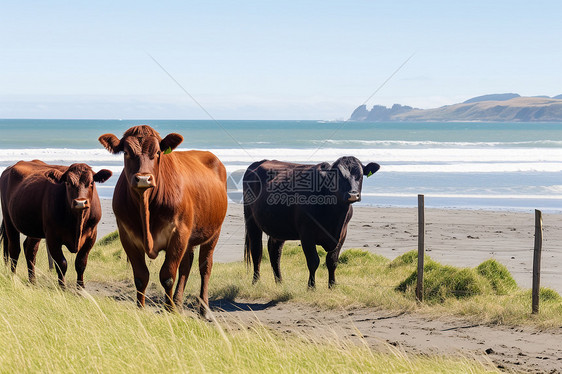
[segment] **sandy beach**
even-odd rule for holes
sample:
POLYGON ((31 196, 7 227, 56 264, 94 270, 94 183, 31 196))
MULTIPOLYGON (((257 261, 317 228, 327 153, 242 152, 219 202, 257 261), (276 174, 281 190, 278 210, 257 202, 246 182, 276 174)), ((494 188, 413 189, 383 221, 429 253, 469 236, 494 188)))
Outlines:
MULTIPOLYGON (((443 264, 467 267, 473 267, 490 258, 494 258, 506 266, 521 287, 530 288, 532 280, 532 265, 534 238, 534 213, 478 210, 426 209, 425 213, 426 229, 425 239, 427 254, 443 264)), ((404 253, 417 248, 417 208, 373 207, 355 206, 346 241, 343 249, 360 248, 392 259, 404 253)), ((541 273, 541 286, 552 288, 562 293, 562 215, 554 214, 543 214, 544 234, 541 273)), ((242 205, 230 203, 220 239, 215 251, 214 260, 218 262, 242 261, 243 257, 244 227, 242 205)), ((103 216, 99 226, 99 238, 117 229, 111 206, 111 200, 102 199, 103 216)))

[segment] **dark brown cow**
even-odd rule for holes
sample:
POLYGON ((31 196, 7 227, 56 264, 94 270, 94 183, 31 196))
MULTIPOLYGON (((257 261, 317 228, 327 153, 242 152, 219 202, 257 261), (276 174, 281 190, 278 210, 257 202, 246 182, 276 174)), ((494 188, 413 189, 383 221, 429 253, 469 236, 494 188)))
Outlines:
POLYGON ((68 166, 50 165, 38 160, 29 162, 21 161, 6 169, 0 177, 0 194, 3 218, 1 229, 4 247, 4 258, 7 263, 11 259, 11 270, 15 272, 20 252, 20 233, 28 237, 24 240, 24 252, 27 262, 29 278, 33 284, 35 280, 35 263, 36 255, 41 237, 46 239, 47 247, 56 265, 59 284, 64 288, 67 263, 62 251, 62 245, 66 246, 70 252, 77 253, 75 264, 78 287, 84 287, 83 275, 86 267, 89 252, 95 242, 97 234, 97 225, 101 218, 101 206, 94 181, 101 183, 112 177, 111 171, 104 169, 95 174, 88 165, 79 163, 68 166))
POLYGON ((253 260, 255 282, 259 279, 262 254, 262 233, 269 235, 268 246, 270 260, 276 281, 281 282, 280 260, 283 245, 286 240, 300 240, 306 259, 309 271, 308 287, 315 288, 315 273, 319 265, 319 257, 315 245, 320 245, 327 251, 326 262, 329 274, 329 287, 335 285, 335 274, 340 250, 346 238, 348 224, 353 214, 352 203, 360 201, 363 176, 369 176, 379 170, 380 166, 376 163, 362 164, 357 158, 349 156, 336 160, 333 164, 325 163, 314 165, 307 165, 265 160, 251 164, 243 176, 244 214, 246 226, 245 258, 249 265, 253 260))
POLYGON ((124 152, 124 168, 116 186, 113 199, 113 208, 117 221, 121 242, 132 266, 137 294, 138 306, 145 306, 145 292, 149 279, 149 271, 145 262, 145 255, 154 260, 160 251, 167 252, 160 272, 160 281, 166 292, 165 304, 169 309, 182 306, 184 289, 192 265, 195 246, 200 245, 199 268, 201 276, 200 305, 201 314, 206 315, 208 304, 208 286, 213 260, 213 254, 227 210, 226 171, 219 159, 210 152, 200 151, 171 152, 184 140, 181 135, 173 133, 162 139, 154 129, 146 125, 129 128, 121 140, 112 134, 104 134, 98 140, 112 153, 124 152), (172 293, 179 267, 179 278, 173 298, 172 293))

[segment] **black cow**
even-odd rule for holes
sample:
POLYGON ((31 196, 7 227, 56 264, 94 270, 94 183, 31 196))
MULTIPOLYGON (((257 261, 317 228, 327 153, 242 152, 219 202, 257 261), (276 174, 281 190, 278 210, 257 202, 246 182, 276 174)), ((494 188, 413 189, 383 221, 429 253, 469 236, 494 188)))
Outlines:
POLYGON ((315 245, 321 245, 327 252, 326 262, 329 273, 329 288, 335 284, 335 273, 340 251, 347 233, 347 226, 353 214, 352 203, 360 201, 363 175, 370 176, 381 167, 376 163, 370 163, 365 166, 355 156, 340 157, 333 164, 325 163, 310 165, 264 160, 250 164, 243 177, 244 213, 246 230, 245 243, 245 260, 249 264, 253 261, 254 270, 253 283, 259 279, 262 254, 262 232, 269 236, 268 251, 276 281, 281 282, 280 259, 283 245, 286 240, 300 240, 305 254, 310 274, 308 284, 311 288, 315 287, 315 273, 319 265, 319 257, 315 245))

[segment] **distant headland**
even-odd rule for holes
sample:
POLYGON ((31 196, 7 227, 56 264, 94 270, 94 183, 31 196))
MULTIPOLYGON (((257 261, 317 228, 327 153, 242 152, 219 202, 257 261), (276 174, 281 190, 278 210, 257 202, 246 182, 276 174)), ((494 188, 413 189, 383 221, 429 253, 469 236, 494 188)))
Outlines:
POLYGON ((514 93, 507 93, 503 94, 492 94, 475 97, 461 103, 429 109, 422 109, 396 104, 389 108, 381 105, 376 105, 369 111, 364 104, 354 110, 349 120, 354 121, 376 122, 389 121, 438 121, 442 122, 457 121, 504 122, 562 122, 562 95, 552 97, 544 96, 524 97, 514 93))

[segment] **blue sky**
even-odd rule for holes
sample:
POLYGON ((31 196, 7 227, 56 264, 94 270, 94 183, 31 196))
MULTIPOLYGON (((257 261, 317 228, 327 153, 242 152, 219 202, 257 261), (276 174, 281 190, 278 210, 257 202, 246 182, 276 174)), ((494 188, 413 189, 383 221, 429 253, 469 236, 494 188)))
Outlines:
POLYGON ((0 118, 163 118, 204 119, 209 117, 149 58, 149 53, 216 119, 345 119, 413 53, 413 57, 366 105, 399 103, 425 108, 449 104, 487 93, 515 92, 525 96, 562 94, 562 21, 562 3, 555 1, 480 1, 460 2, 438 1, 185 1, 181 2, 107 1, 1 1, 0 10, 0 118))

